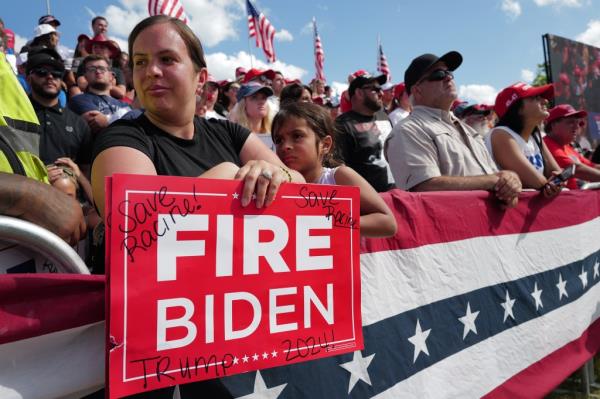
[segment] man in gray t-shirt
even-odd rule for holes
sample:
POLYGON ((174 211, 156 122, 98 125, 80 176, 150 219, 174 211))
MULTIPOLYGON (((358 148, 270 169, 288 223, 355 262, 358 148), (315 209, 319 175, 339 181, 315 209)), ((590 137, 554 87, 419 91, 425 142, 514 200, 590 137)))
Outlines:
POLYGON ((470 127, 460 121, 450 112, 450 108, 457 95, 456 87, 452 73, 462 62, 462 57, 458 52, 452 51, 440 57, 430 54, 424 54, 414 59, 405 73, 406 89, 414 106, 411 114, 395 126, 386 144, 386 157, 390 165, 397 187, 407 190, 416 191, 473 190, 489 190, 495 193, 496 197, 508 206, 516 206, 521 188, 521 183, 517 175, 510 171, 498 171, 484 145, 482 137, 470 127))

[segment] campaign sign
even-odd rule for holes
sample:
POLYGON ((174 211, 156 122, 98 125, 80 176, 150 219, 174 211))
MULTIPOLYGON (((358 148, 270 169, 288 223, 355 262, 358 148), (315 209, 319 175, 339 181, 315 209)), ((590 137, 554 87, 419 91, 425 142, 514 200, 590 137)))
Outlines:
POLYGON ((107 182, 109 214, 107 222, 109 325, 107 331, 107 385, 112 398, 165 387, 352 352, 363 347, 360 307, 359 236, 359 189, 354 187, 315 185, 283 184, 274 202, 267 208, 257 209, 252 201, 247 207, 240 206, 243 182, 160 176, 116 175, 107 182))

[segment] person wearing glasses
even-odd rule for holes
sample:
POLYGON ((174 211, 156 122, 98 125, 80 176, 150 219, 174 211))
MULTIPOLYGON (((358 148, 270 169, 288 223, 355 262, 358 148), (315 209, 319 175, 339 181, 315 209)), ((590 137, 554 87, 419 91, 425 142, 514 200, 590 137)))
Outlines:
POLYGON ((90 129, 84 120, 72 111, 61 106, 58 99, 62 84, 62 80, 65 69, 63 62, 60 56, 55 50, 47 48, 33 48, 29 51, 26 69, 26 76, 27 82, 31 89, 30 100, 40 123, 40 136, 39 155, 44 164, 52 164, 59 158, 66 157, 75 161, 82 169, 87 170, 91 162, 92 140, 90 129))
POLYGON ((92 133, 96 134, 111 123, 120 118, 132 109, 127 103, 118 100, 111 96, 110 92, 114 82, 114 77, 112 74, 109 62, 104 56, 92 54, 88 56, 83 60, 82 64, 88 84, 86 92, 72 97, 69 103, 69 107, 76 113, 82 116, 91 129, 92 133))
POLYGON ((542 140, 539 126, 548 115, 547 107, 548 101, 553 98, 554 93, 553 84, 534 87, 521 82, 512 85, 504 89, 497 95, 494 108, 499 119, 495 127, 485 139, 488 150, 499 167, 515 171, 519 176, 524 187, 539 190, 547 197, 552 197, 560 193, 563 184, 556 184, 552 182, 553 175, 560 173, 560 168, 542 140))
POLYGON ((457 97, 457 89, 452 72, 458 68, 462 62, 462 55, 454 50, 439 57, 432 54, 424 54, 414 59, 405 72, 405 84, 413 109, 410 115, 395 126, 386 146, 386 155, 398 187, 406 190, 417 191, 474 190, 490 190, 506 206, 511 207, 516 206, 521 188, 520 178, 512 171, 498 171, 497 167, 487 151, 482 137, 470 127, 458 120, 450 111, 452 104, 457 97))
POLYGON ((574 177, 567 181, 567 187, 571 189, 577 189, 580 183, 587 181, 592 182, 600 182, 600 164, 591 161, 579 154, 571 144, 585 124, 583 119, 587 117, 587 112, 583 110, 577 110, 568 104, 560 104, 551 109, 545 123, 545 129, 547 134, 544 138, 544 142, 552 155, 560 167, 564 168, 574 164, 576 165, 576 171, 574 177))
POLYGON ((335 122, 335 127, 339 145, 339 156, 346 165, 353 169, 372 185, 377 192, 385 192, 395 187, 389 167, 383 155, 384 143, 392 128, 391 123, 382 108, 382 92, 381 85, 387 81, 387 75, 372 76, 362 70, 360 75, 355 77, 349 85, 348 92, 351 105, 351 110, 340 115, 335 122))

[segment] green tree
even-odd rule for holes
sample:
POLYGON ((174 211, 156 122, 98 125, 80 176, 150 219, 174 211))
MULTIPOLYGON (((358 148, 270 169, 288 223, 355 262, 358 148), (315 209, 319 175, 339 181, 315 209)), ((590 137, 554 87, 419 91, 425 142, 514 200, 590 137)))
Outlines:
POLYGON ((548 79, 546 73, 545 63, 540 63, 542 64, 537 64, 537 69, 535 78, 533 79, 532 86, 539 86, 544 85, 548 83, 548 79))

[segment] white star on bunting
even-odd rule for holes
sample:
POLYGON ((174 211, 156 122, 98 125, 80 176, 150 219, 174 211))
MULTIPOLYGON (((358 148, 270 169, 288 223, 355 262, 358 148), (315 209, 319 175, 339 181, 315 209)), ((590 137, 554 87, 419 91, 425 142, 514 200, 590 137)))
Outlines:
POLYGON ((429 356, 428 347, 427 349, 426 340, 431 332, 431 328, 425 331, 422 331, 419 319, 417 320, 415 331, 415 335, 407 339, 415 346, 414 351, 414 356, 413 363, 415 363, 418 356, 422 352, 429 356))
POLYGON ((375 354, 366 357, 362 357, 361 351, 355 351, 353 355, 352 361, 338 365, 349 372, 350 372, 350 377, 348 390, 348 394, 350 393, 358 381, 361 380, 371 385, 370 377, 368 372, 368 368, 375 355, 375 354))
POLYGON ((237 192, 234 192, 232 195, 232 196, 234 199, 238 199, 239 195, 237 192))
POLYGON ((541 306, 543 309, 543 304, 541 299, 541 295, 543 291, 538 289, 537 282, 535 282, 534 287, 534 291, 530 294, 534 299, 535 300, 536 312, 541 306))
POLYGON ((267 388, 265 383, 259 371, 257 371, 255 381, 253 393, 237 398, 238 399, 276 399, 281 393, 285 388, 288 384, 284 384, 270 388, 267 388))
POLYGON ((582 268, 582 273, 578 275, 582 283, 583 289, 585 289, 588 283, 588 281, 587 272, 585 271, 583 265, 582 268))
POLYGON ((566 290, 566 287, 567 281, 562 279, 562 276, 559 272, 559 281, 557 285, 556 283, 556 286, 559 291, 559 301, 562 299, 563 295, 568 298, 568 294, 566 290))
POLYGON ((262 358, 264 359, 268 359, 268 354, 265 352, 262 353, 262 358))
POLYGON ((243 363, 247 363, 249 359, 249 358, 245 353, 243 357, 242 356, 243 363))
POLYGON ((593 278, 596 279, 598 277, 600 277, 600 269, 599 271, 600 266, 600 262, 596 261, 596 262, 593 267, 594 272, 593 273, 593 278))
POLYGON ((254 361, 258 361, 259 357, 258 354, 254 353, 256 354, 252 355, 253 362, 254 361))
POLYGON ((239 363, 239 359, 236 357, 234 357, 233 362, 234 366, 235 365, 239 363))
POLYGON ((475 321, 480 311, 472 312, 470 308, 470 303, 468 302, 465 316, 458 318, 459 321, 464 324, 463 337, 463 341, 471 330, 477 335, 477 331, 475 321))
POLYGON ((509 316, 510 317, 514 319, 512 320, 515 320, 513 312, 513 307, 516 300, 515 299, 511 299, 509 295, 508 290, 506 290, 506 293, 505 302, 501 303, 502 308, 504 309, 504 313, 503 322, 505 322, 509 316))

